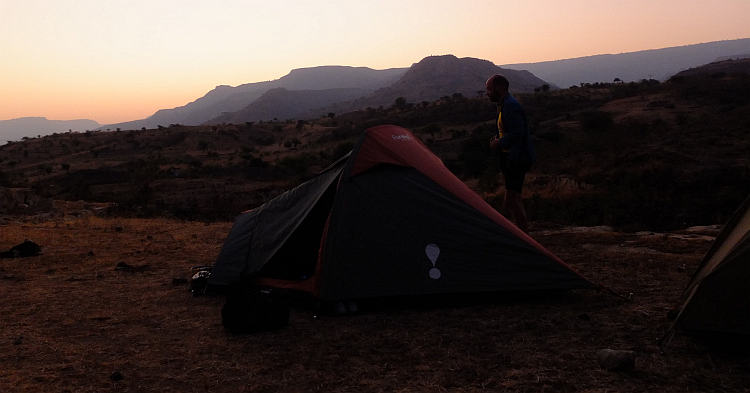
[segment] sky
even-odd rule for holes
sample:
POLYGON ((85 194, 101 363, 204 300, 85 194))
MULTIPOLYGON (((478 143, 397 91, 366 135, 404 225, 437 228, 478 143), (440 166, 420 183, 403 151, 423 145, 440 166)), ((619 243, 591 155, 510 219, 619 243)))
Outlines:
POLYGON ((37 116, 55 120, 92 119, 103 125, 146 118, 158 110, 182 106, 200 97, 218 85, 235 85, 277 79, 294 69, 327 65, 343 65, 381 69, 407 67, 430 55, 451 55, 489 60, 497 65, 546 61, 602 54, 613 54, 750 37, 750 0, 741 0, 272 0, 0 0, 0 120, 37 116))

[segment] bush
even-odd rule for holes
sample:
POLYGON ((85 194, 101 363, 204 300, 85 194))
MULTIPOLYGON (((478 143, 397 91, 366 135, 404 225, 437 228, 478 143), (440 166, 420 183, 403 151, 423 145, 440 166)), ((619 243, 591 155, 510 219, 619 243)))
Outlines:
POLYGON ((350 152, 354 147, 354 143, 352 142, 344 142, 340 144, 336 146, 336 147, 331 155, 332 159, 331 162, 334 162, 350 152))
POLYGON ((303 154, 301 155, 284 157, 278 164, 289 169, 296 174, 302 174, 307 172, 311 164, 315 161, 315 157, 308 154, 303 154))
POLYGON ((606 112, 597 110, 589 110, 582 112, 579 116, 579 120, 584 130, 593 131, 604 131, 610 128, 614 123, 612 115, 606 112))

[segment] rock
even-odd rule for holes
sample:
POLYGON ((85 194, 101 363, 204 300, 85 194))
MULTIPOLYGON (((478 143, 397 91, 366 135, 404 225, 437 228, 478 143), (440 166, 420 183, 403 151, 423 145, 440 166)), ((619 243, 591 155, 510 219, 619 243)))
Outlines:
POLYGON ((27 257, 38 256, 41 252, 41 246, 28 239, 25 239, 24 242, 11 248, 10 250, 4 252, 0 252, 0 258, 23 258, 27 257))
POLYGON ((122 271, 130 273, 134 273, 143 272, 147 270, 150 266, 148 264, 144 265, 136 266, 130 265, 124 262, 119 262, 115 268, 114 270, 118 271, 122 271))
POLYGON ((628 371, 633 369, 635 365, 635 358, 634 351, 630 350, 622 350, 602 349, 596 353, 596 359, 601 367, 609 371, 628 371))
POLYGON ((12 189, 0 186, 0 214, 18 215, 35 214, 53 211, 54 209, 52 198, 43 198, 39 196, 31 189, 12 189))
POLYGON ((123 375, 118 371, 114 371, 109 377, 111 381, 115 382, 120 381, 123 379, 123 375))

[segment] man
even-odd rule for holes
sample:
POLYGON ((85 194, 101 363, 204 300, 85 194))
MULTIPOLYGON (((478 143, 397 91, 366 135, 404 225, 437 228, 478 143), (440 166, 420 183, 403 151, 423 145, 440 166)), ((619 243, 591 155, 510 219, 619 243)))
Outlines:
POLYGON ((486 83, 486 93, 492 102, 497 103, 498 110, 497 135, 492 137, 490 144, 491 149, 500 151, 501 161, 501 168, 506 185, 505 203, 511 213, 512 218, 517 227, 526 233, 529 234, 528 221, 522 199, 522 189, 526 174, 537 159, 533 146, 531 136, 528 131, 526 115, 520 103, 508 93, 509 83, 505 77, 498 74, 489 78, 486 83))

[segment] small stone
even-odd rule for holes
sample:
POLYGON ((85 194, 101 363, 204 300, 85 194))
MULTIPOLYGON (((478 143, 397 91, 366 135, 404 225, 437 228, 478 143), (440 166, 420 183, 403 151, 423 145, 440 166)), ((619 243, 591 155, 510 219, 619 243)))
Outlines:
POLYGON ((634 351, 630 350, 622 350, 602 349, 596 353, 596 359, 600 366, 605 369, 611 371, 628 371, 633 369, 635 365, 635 358, 634 351))
POLYGON ((123 379, 123 375, 118 371, 114 371, 109 377, 111 381, 115 382, 119 381, 123 379))

